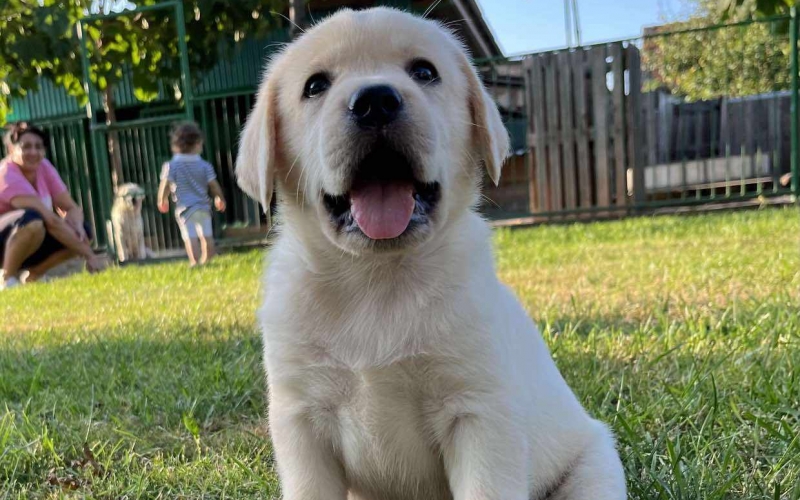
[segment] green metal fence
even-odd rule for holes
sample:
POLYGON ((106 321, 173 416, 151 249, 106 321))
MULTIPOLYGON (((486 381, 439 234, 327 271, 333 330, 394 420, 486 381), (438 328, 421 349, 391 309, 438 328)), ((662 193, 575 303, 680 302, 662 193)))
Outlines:
POLYGON ((95 229, 94 233, 98 235, 97 230, 102 222, 101 215, 96 209, 97 203, 97 196, 100 186, 94 184, 94 176, 90 169, 92 162, 91 154, 87 147, 87 130, 84 123, 70 118, 65 120, 48 122, 42 125, 49 131, 49 150, 50 158, 54 164, 58 165, 62 176, 73 198, 83 209, 85 218, 95 229))

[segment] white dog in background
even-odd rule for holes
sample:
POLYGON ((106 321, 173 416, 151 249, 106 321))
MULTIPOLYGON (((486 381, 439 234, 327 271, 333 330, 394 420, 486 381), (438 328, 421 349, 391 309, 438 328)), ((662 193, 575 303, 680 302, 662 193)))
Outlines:
POLYGON ((482 85, 460 42, 439 24, 387 8, 340 12, 307 32, 272 61, 243 134, 237 169, 241 187, 268 207, 274 181, 278 186, 282 226, 266 272, 264 305, 260 312, 270 399, 269 419, 284 500, 539 500, 622 500, 627 495, 622 467, 610 430, 588 416, 558 371, 541 336, 511 292, 495 277, 488 225, 475 212, 483 166, 496 183, 510 144, 498 110, 482 85))
POLYGON ((147 258, 149 254, 145 244, 143 219, 142 218, 142 203, 146 193, 139 185, 132 183, 125 183, 118 188, 111 210, 111 220, 117 257, 120 262, 142 260, 147 258))

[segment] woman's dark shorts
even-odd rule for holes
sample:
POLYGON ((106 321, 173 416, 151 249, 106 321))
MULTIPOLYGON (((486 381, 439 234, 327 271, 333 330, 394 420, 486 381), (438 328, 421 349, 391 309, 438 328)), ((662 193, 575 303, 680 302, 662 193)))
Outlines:
MULTIPOLYGON (((44 221, 38 211, 27 209, 22 210, 16 210, 0 215, 0 268, 4 259, 6 243, 15 229, 22 227, 34 221, 44 221)), ((43 240, 38 249, 23 262, 21 269, 28 269, 39 264, 55 253, 65 248, 63 244, 52 236, 49 232, 46 232, 43 240)), ((84 227, 89 238, 92 239, 91 227, 84 221, 84 227)))

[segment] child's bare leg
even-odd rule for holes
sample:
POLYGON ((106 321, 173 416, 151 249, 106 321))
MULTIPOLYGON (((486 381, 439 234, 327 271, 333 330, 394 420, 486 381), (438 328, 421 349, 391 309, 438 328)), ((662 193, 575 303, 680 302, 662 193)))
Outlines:
POLYGON ((184 240, 187 254, 189 259, 190 265, 196 265, 201 254, 201 246, 199 238, 188 238, 184 240))
POLYGON ((201 258, 202 260, 202 256, 201 243, 200 238, 192 238, 191 241, 193 256, 193 265, 198 263, 202 263, 201 258))
POLYGON ((216 255, 215 244, 213 236, 205 236, 201 239, 202 247, 202 253, 201 264, 207 263, 210 259, 216 255))

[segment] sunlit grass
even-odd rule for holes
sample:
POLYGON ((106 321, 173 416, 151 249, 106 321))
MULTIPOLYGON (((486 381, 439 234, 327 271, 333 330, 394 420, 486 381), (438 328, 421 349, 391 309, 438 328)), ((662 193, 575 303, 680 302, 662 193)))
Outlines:
MULTIPOLYGON (((616 222, 497 231, 496 238, 498 270, 540 324, 561 371, 591 412, 614 427, 628 474, 631 499, 800 498, 800 219, 792 208, 687 217, 640 218, 616 222)), ((265 426, 265 385, 254 313, 259 299, 262 252, 224 255, 206 269, 191 270, 182 262, 116 269, 94 276, 83 275, 0 293, 0 498, 280 498, 265 426)))

